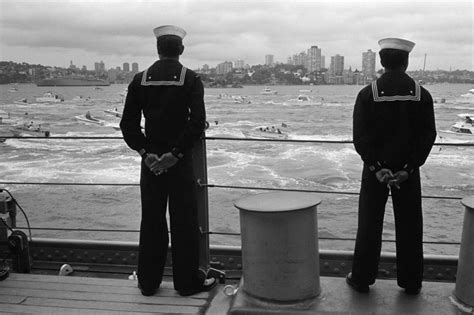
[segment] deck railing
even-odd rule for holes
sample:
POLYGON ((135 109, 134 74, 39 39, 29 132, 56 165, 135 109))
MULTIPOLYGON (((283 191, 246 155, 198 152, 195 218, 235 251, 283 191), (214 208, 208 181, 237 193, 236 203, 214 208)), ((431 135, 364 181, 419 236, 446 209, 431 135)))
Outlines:
MULTIPOLYGON (((358 195, 360 192, 329 190, 321 190, 290 188, 260 187, 250 186, 222 185, 218 183, 209 183, 207 175, 207 156, 206 141, 240 141, 263 142, 295 143, 330 144, 349 144, 353 142, 349 140, 303 140, 281 139, 263 139, 223 137, 202 137, 202 140, 196 142, 193 154, 198 188, 198 203, 199 219, 201 231, 201 265, 205 266, 209 266, 209 235, 241 235, 238 233, 209 231, 209 214, 208 189, 210 188, 214 189, 219 188, 247 190, 278 191, 294 191, 312 193, 336 194, 345 195, 358 195)), ((57 182, 7 181, 0 178, 0 185, 46 185, 51 186, 55 185, 64 186, 139 186, 139 183, 77 183, 57 182)), ((55 136, 48 137, 20 136, 6 136, 5 139, 30 139, 41 141, 68 140, 123 140, 122 136, 84 137, 77 137, 55 136)), ((140 231, 131 229, 103 229, 38 227, 32 226, 31 230, 66 231, 99 232, 137 233, 140 231)), ((429 199, 461 200, 464 196, 453 196, 423 195, 422 198, 429 199)), ((474 143, 435 143, 435 146, 456 146, 473 147, 474 143)), ((329 237, 318 237, 322 240, 331 240, 354 241, 354 238, 329 237)), ((435 242, 425 241, 424 244, 457 245, 461 244, 458 242, 445 242, 437 241, 435 242)), ((383 242, 395 242, 395 240, 388 239, 384 239, 383 242)), ((21 229, 25 229, 28 227, 17 227, 21 229)))

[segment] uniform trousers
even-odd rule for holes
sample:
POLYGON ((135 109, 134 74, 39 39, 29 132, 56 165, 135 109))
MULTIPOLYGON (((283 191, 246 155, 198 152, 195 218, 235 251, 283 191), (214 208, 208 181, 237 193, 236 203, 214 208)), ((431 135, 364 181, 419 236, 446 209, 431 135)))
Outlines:
MULTIPOLYGON (((403 288, 416 288, 421 287, 423 272, 423 248, 422 239, 423 229, 420 176, 419 169, 415 169, 405 182, 401 183, 400 189, 392 188, 392 200, 395 220, 397 281, 398 285, 403 288)), ((358 228, 352 268, 352 277, 358 284, 365 285, 374 283, 377 275, 382 243, 383 222, 386 202, 389 194, 389 190, 386 185, 378 181, 374 173, 370 171, 368 166, 364 165, 362 175, 362 180, 359 201, 358 228)))
POLYGON ((174 288, 178 291, 186 290, 201 286, 204 280, 198 271, 199 265, 199 230, 197 212, 196 183, 194 179, 191 154, 187 154, 165 173, 157 176, 152 173, 142 161, 140 182, 142 211, 139 245, 138 270, 138 280, 143 290, 153 290, 158 288, 161 284, 168 251, 169 239, 168 226, 166 216, 167 204, 169 209, 173 276, 174 288))

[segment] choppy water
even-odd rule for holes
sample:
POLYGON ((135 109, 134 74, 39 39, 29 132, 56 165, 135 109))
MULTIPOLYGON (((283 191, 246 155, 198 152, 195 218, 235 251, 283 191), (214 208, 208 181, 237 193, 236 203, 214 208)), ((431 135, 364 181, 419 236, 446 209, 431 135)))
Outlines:
MULTIPOLYGON (((362 162, 351 144, 324 144, 261 142, 245 142, 209 140, 207 144, 208 181, 212 184, 239 186, 275 187, 317 190, 359 192, 362 162)), ((205 135, 220 137, 244 137, 243 132, 264 125, 280 127, 283 122, 288 128, 280 128, 292 139, 350 139, 352 132, 352 110, 355 97, 362 86, 311 86, 311 92, 300 92, 301 86, 275 86, 276 95, 261 95, 262 86, 252 86, 239 89, 206 89, 206 105, 208 120, 211 124, 205 135), (231 96, 246 96, 251 104, 236 104, 231 96), (313 101, 305 102, 296 101, 299 94, 309 95, 313 101)), ((130 183, 137 184, 139 179, 139 159, 136 153, 127 148, 122 140, 9 139, 0 145, 0 182, 130 183)), ((127 85, 113 85, 97 90, 91 87, 38 87, 34 85, 20 84, 17 92, 9 92, 10 85, 0 86, 0 109, 11 114, 5 123, 18 123, 33 121, 55 136, 121 136, 120 132, 112 128, 119 120, 103 111, 116 107, 122 109, 121 93, 127 85), (35 97, 50 89, 65 97, 65 102, 58 104, 33 104, 35 97), (74 117, 87 111, 106 122, 104 126, 92 125, 79 121, 74 117), (25 96, 30 104, 17 105, 14 101, 25 96), (85 99, 73 101, 74 96, 82 95, 85 99)), ((138 230, 140 217, 139 190, 137 186, 94 186, 6 185, 26 211, 33 227, 90 228, 138 230)), ((464 196, 474 195, 474 147, 435 146, 422 171, 423 195, 464 196)), ((459 242, 461 232, 464 209, 458 200, 424 199, 425 242, 459 242)), ((357 226, 357 196, 321 194, 323 202, 318 208, 320 237, 354 238, 357 226)), ((457 114, 474 111, 474 99, 460 97, 473 86, 458 84, 427 85, 435 100, 446 99, 445 103, 435 103, 437 129, 447 129, 458 120, 457 114)), ((217 232, 239 232, 239 215, 233 204, 240 197, 258 191, 217 188, 209 188, 209 204, 211 230, 217 232)), ((138 233, 59 232, 34 230, 34 236, 136 241, 138 233)), ((456 246, 425 244, 426 253, 457 254, 460 249, 456 246)), ((384 239, 394 239, 393 215, 389 201, 384 232, 384 239)), ((353 241, 321 241, 320 248, 353 249, 353 241)), ((211 235, 211 243, 236 245, 240 242, 238 237, 217 235, 211 235)), ((23 133, 4 124, 0 128, 0 134, 23 133)), ((387 242, 383 250, 393 250, 393 244, 387 242)), ((453 142, 453 139, 441 138, 439 142, 453 142)), ((19 214, 19 225, 25 226, 24 221, 19 214)))

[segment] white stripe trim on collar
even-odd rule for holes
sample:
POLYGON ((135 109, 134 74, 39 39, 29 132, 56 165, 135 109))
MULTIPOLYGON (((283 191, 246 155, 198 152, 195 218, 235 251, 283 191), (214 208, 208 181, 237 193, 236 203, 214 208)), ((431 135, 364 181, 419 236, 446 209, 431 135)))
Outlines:
POLYGON ((184 84, 187 68, 183 66, 180 75, 180 80, 178 81, 147 81, 147 73, 149 69, 149 68, 145 70, 142 77, 141 84, 143 86, 183 86, 184 84))
POLYGON ((419 83, 415 80, 414 79, 415 87, 415 94, 413 95, 404 95, 384 96, 380 96, 378 93, 377 82, 376 80, 372 82, 372 86, 373 98, 375 102, 398 101, 420 101, 421 99, 421 88, 419 83))

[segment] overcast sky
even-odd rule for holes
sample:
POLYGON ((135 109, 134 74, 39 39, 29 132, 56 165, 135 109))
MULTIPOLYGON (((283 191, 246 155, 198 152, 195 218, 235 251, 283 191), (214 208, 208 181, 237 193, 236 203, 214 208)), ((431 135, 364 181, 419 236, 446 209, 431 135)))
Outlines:
POLYGON ((151 64, 157 57, 153 27, 165 24, 174 24, 183 27, 188 33, 184 40, 185 50, 181 60, 188 67, 195 69, 207 64, 214 68, 220 62, 241 59, 251 65, 264 63, 266 54, 273 54, 276 62, 286 62, 289 56, 306 50, 313 45, 320 46, 328 67, 331 55, 339 54, 345 57, 345 68, 360 69, 362 52, 371 49, 378 52, 377 40, 386 37, 401 37, 417 43, 411 54, 409 70, 422 69, 425 53, 427 70, 446 69, 462 69, 473 70, 474 17, 472 0, 421 1, 413 0, 384 1, 380 0, 357 1, 325 0, 304 1, 296 0, 279 1, 273 0, 219 0, 215 1, 179 0, 160 1, 74 0, 48 1, 0 0, 0 60, 67 67, 71 60, 77 66, 86 65, 88 69, 93 69, 94 62, 102 60, 107 68, 121 66, 125 62, 138 62, 141 70, 151 64))

